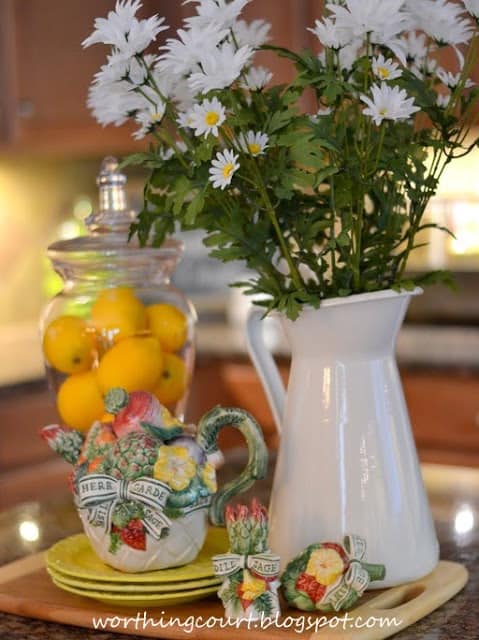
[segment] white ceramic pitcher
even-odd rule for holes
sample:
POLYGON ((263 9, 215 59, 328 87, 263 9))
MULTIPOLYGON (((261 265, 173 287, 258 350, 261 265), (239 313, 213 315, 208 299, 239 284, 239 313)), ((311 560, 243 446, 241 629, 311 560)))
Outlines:
POLYGON ((422 480, 394 352, 396 337, 412 295, 421 294, 421 288, 411 292, 382 291, 323 301, 319 310, 306 308, 295 322, 279 316, 291 348, 292 360, 287 395, 275 364, 262 339, 262 310, 253 309, 247 321, 247 339, 249 351, 265 389, 281 437, 270 507, 270 548, 281 556, 283 566, 309 544, 322 541, 341 541, 346 534, 357 534, 367 542, 367 561, 386 565, 386 579, 370 588, 383 588, 418 579, 433 570, 438 561, 438 544, 422 480))

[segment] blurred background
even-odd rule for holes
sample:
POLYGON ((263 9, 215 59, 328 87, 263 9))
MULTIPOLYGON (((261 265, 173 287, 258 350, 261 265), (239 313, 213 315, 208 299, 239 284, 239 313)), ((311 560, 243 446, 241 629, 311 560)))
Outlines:
MULTIPOLYGON (((90 79, 104 61, 106 50, 99 46, 83 51, 79 43, 91 32, 94 18, 114 8, 113 0, 0 0, 0 429, 0 506, 42 495, 55 486, 64 469, 35 434, 40 426, 57 420, 44 378, 37 321, 45 301, 59 290, 60 281, 45 257, 46 247, 54 241, 83 234, 83 220, 97 205, 96 177, 102 157, 113 154, 119 157, 144 147, 144 142, 133 141, 129 127, 102 129, 91 117, 85 105, 90 79)), ((414 301, 399 340, 398 355, 420 457, 423 461, 478 466, 479 460, 479 150, 456 162, 446 173, 427 216, 454 231, 455 239, 435 231, 423 239, 428 245, 415 252, 410 268, 415 271, 443 268, 453 270, 458 286, 457 293, 436 286, 414 301)), ((206 409, 218 403, 244 406, 260 419, 272 449, 277 443, 272 420, 258 379, 246 355, 241 329, 248 302, 226 285, 241 269, 209 261, 198 234, 185 235, 186 253, 175 282, 191 296, 199 311, 198 362, 188 417, 196 420, 206 409)), ((314 37, 305 30, 320 15, 321 3, 316 0, 254 0, 245 10, 245 19, 262 18, 273 22, 272 42, 298 50, 314 44, 314 37)), ((168 24, 177 29, 190 7, 179 0, 144 0, 143 15, 163 14, 168 24)), ((141 171, 129 170, 128 190, 131 207, 140 208, 144 175, 141 171)), ((273 70, 277 83, 287 80, 292 73, 288 63, 265 53, 261 62, 273 70)), ((270 324, 268 336, 287 377, 288 353, 274 325, 270 324)), ((237 442, 230 436, 225 443, 231 446, 237 442)), ((479 68, 473 78, 479 82, 479 68)))

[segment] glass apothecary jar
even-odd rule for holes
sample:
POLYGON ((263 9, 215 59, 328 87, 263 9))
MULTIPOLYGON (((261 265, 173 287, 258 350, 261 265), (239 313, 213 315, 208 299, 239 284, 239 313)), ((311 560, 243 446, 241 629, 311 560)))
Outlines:
POLYGON ((141 390, 150 391, 178 418, 183 418, 194 365, 194 331, 197 313, 185 295, 170 283, 170 278, 183 252, 183 243, 170 238, 159 248, 142 248, 135 239, 128 242, 129 227, 137 215, 127 207, 125 190, 126 176, 119 171, 117 159, 105 158, 97 181, 99 188, 99 210, 86 219, 88 234, 78 238, 54 243, 48 249, 47 255, 64 282, 63 290, 47 306, 41 317, 42 346, 49 386, 54 391, 59 415, 63 423, 76 429, 87 430, 95 420, 107 420, 102 398, 109 388, 119 386, 131 391, 141 390))

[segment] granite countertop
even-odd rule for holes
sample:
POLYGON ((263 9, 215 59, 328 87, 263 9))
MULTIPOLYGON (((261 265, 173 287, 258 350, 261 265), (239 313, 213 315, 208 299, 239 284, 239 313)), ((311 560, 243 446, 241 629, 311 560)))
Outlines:
MULTIPOLYGON (((422 470, 441 546, 441 558, 463 563, 470 572, 469 582, 461 593, 429 616, 395 636, 399 640, 421 639, 426 640, 478 640, 479 631, 479 470, 435 465, 423 465, 422 470)), ((57 540, 80 530, 80 524, 72 505, 71 497, 65 488, 41 502, 24 503, 0 514, 0 565, 26 555, 47 548, 57 540), (39 540, 32 542, 24 541, 19 533, 21 523, 29 522, 38 527, 39 540)), ((96 631, 0 613, 0 640, 132 640, 135 636, 96 631)), ((221 473, 220 482, 236 474, 244 459, 244 454, 238 451, 229 453, 221 473)), ((273 463, 268 478, 255 486, 254 493, 262 500, 267 501, 271 484, 273 463)))

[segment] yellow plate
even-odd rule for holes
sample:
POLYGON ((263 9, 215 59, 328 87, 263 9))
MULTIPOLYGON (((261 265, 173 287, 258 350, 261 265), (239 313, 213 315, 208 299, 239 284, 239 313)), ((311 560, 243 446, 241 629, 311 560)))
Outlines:
POLYGON ((136 607, 146 607, 176 605, 204 598, 217 592, 217 586, 203 588, 179 592, 175 594, 153 594, 149 595, 143 594, 130 595, 115 593, 110 593, 107 591, 92 591, 73 587, 62 582, 52 577, 52 581, 58 588, 74 594, 96 600, 109 605, 136 607))
POLYGON ((211 559, 213 555, 226 552, 228 548, 228 541, 226 529, 218 527, 210 527, 205 543, 196 560, 189 564, 179 567, 140 573, 127 573, 119 571, 103 563, 94 552, 85 534, 79 534, 63 539, 51 547, 46 553, 46 565, 57 572, 85 580, 116 582, 125 584, 138 583, 163 583, 191 581, 214 577, 211 559))
POLYGON ((76 588, 92 590, 96 590, 100 589, 110 592, 118 592, 131 594, 170 593, 176 594, 181 591, 201 588, 206 587, 217 587, 221 583, 221 579, 216 577, 182 582, 174 582, 157 584, 153 583, 132 583, 124 584, 112 582, 98 581, 92 581, 71 577, 55 570, 47 565, 47 570, 51 577, 65 584, 76 588))

